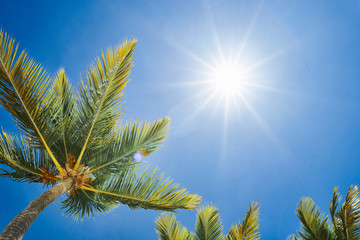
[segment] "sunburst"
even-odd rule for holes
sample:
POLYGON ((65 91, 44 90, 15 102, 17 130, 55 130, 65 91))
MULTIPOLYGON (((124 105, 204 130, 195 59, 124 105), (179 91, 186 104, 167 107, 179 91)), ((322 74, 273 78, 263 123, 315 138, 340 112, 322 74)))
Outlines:
POLYGON ((228 132, 228 122, 231 115, 238 115, 245 114, 245 110, 252 115, 254 119, 263 130, 271 141, 280 149, 283 149, 281 142, 271 128, 256 109, 251 100, 262 98, 258 95, 263 91, 291 94, 282 90, 273 88, 265 84, 264 75, 266 79, 266 73, 261 72, 261 67, 284 52, 287 48, 282 49, 268 56, 262 57, 256 61, 250 60, 243 54, 245 49, 244 42, 237 47, 233 46, 228 47, 233 50, 232 54, 225 54, 231 51, 224 51, 219 43, 217 54, 203 58, 177 44, 173 44, 189 57, 203 66, 203 69, 195 71, 200 79, 193 79, 184 83, 187 86, 197 86, 198 92, 186 100, 184 105, 188 105, 194 102, 201 102, 186 118, 181 120, 182 124, 178 127, 181 132, 189 122, 193 121, 199 113, 203 112, 205 108, 208 109, 208 106, 212 106, 214 116, 219 116, 219 112, 223 112, 224 126, 224 132, 223 141, 225 146, 228 132))
POLYGON ((223 152, 226 148, 230 118, 249 114, 272 142, 283 152, 284 147, 280 140, 267 122, 262 116, 263 114, 258 111, 255 101, 261 101, 264 91, 270 91, 276 93, 294 95, 292 93, 272 87, 271 80, 274 76, 274 73, 265 72, 269 69, 269 64, 278 57, 288 50, 293 45, 288 45, 284 46, 280 49, 274 49, 271 54, 260 55, 261 51, 254 49, 255 45, 250 42, 250 36, 256 21, 256 15, 254 20, 245 33, 242 38, 231 38, 217 32, 214 27, 212 30, 213 36, 207 39, 201 46, 205 50, 201 54, 191 46, 191 48, 183 46, 177 41, 168 38, 168 43, 189 57, 190 63, 193 59, 192 67, 195 67, 193 73, 194 78, 188 78, 186 82, 180 83, 188 88, 192 93, 190 97, 184 100, 184 102, 170 110, 176 114, 176 109, 183 111, 182 106, 191 106, 191 110, 181 116, 176 132, 188 131, 186 129, 195 124, 195 120, 200 113, 208 115, 206 119, 214 119, 219 120, 219 117, 223 116, 223 152), (196 89, 196 93, 192 92, 196 89))
POLYGON ((234 63, 224 63, 214 68, 214 69, 210 74, 209 84, 212 89, 220 95, 224 97, 228 97, 236 95, 241 93, 242 88, 244 88, 243 83, 245 79, 245 74, 241 70, 241 68, 234 63))

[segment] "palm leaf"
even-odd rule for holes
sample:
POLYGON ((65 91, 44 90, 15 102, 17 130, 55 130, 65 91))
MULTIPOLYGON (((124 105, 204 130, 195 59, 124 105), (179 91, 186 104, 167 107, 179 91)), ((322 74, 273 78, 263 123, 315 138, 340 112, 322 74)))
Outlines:
POLYGON ((300 238, 298 238, 293 234, 289 236, 288 236, 286 240, 300 240, 300 238))
POLYGON ((311 198, 302 198, 300 202, 297 207, 297 212, 296 214, 299 218, 301 222, 301 231, 297 231, 304 240, 328 240, 335 239, 334 233, 330 227, 329 228, 328 218, 323 215, 319 207, 317 207, 311 198))
POLYGON ((25 141, 23 138, 19 139, 7 133, 3 132, 0 136, 0 164, 7 166, 7 169, 1 168, 0 175, 8 177, 16 181, 25 182, 43 182, 44 177, 50 182, 56 180, 55 177, 45 177, 40 169, 43 168, 48 170, 54 172, 56 168, 53 164, 48 154, 42 149, 38 149, 30 148, 28 141, 25 141))
POLYGON ((105 204, 109 203, 112 204, 115 202, 125 204, 134 209, 140 208, 160 210, 173 211, 178 208, 187 209, 194 209, 199 204, 201 199, 198 195, 190 194, 184 188, 180 189, 178 184, 174 184, 171 179, 165 177, 156 170, 150 170, 147 168, 144 170, 140 170, 139 167, 131 167, 124 173, 120 173, 107 180, 98 181, 95 178, 93 188, 83 186, 82 189, 97 193, 93 200, 105 204))
POLYGON ((178 208, 189 209, 195 208, 199 203, 201 199, 198 195, 190 194, 184 189, 179 189, 178 185, 173 183, 168 177, 164 179, 163 174, 159 174, 157 170, 150 171, 149 169, 141 170, 137 167, 126 168, 116 175, 112 174, 110 179, 95 179, 91 185, 92 187, 83 186, 73 194, 70 194, 68 198, 61 202, 61 208, 65 210, 65 214, 77 219, 86 216, 93 216, 98 213, 105 213, 109 211, 120 203, 128 205, 130 208, 135 209, 139 208, 160 210, 173 211, 178 208))
POLYGON ((117 132, 116 137, 105 152, 93 157, 89 157, 87 164, 91 169, 90 173, 94 173, 100 170, 102 171, 96 175, 98 177, 107 176, 106 173, 113 172, 117 172, 123 168, 125 163, 131 163, 133 154, 140 149, 145 150, 149 155, 160 148, 167 134, 169 127, 170 120, 169 116, 151 123, 146 122, 142 123, 137 121, 123 125, 117 132))
POLYGON ((331 202, 329 206, 329 209, 332 221, 335 234, 338 239, 343 239, 345 238, 344 231, 343 222, 340 216, 339 217, 340 212, 338 210, 339 205, 341 201, 341 197, 339 193, 338 192, 338 188, 334 188, 333 197, 331 202))
POLYGON ((72 145, 74 145, 73 138, 73 133, 75 132, 74 119, 76 119, 75 102, 75 97, 73 92, 71 88, 71 85, 67 77, 66 77, 64 69, 60 69, 55 78, 52 90, 57 99, 60 104, 60 109, 58 114, 55 119, 56 122, 58 122, 59 128, 54 130, 57 130, 58 137, 58 141, 53 144, 52 148, 60 163, 64 166, 66 160, 69 153, 68 150, 72 151, 72 145))
POLYGON ((253 240, 260 239, 259 224, 259 206, 258 202, 254 202, 252 203, 251 203, 248 211, 243 219, 242 223, 242 225, 240 221, 237 225, 232 226, 228 235, 226 238, 228 240, 238 240, 236 239, 253 240))
POLYGON ((178 222, 177 223, 176 218, 174 214, 167 214, 163 213, 157 218, 155 222, 157 230, 156 231, 158 235, 161 240, 190 240, 194 239, 194 238, 190 232, 183 226, 178 222))
POLYGON ((77 169, 87 148, 91 148, 92 150, 112 140, 112 133, 120 115, 120 101, 123 94, 123 90, 128 82, 128 76, 132 67, 131 59, 136 41, 125 42, 113 50, 109 49, 106 53, 102 53, 101 58, 97 59, 96 63, 87 74, 85 79, 81 84, 79 98, 79 120, 78 124, 79 130, 78 135, 81 142, 81 149, 75 167, 77 169))
POLYGON ((9 112, 13 117, 18 127, 30 142, 32 147, 42 148, 46 149, 52 160, 60 172, 64 171, 49 148, 57 139, 52 135, 53 131, 48 130, 53 129, 57 126, 52 124, 53 117, 57 111, 57 102, 55 97, 51 93, 49 79, 46 73, 39 64, 27 56, 27 52, 23 51, 17 56, 18 45, 15 46, 15 41, 0 29, 0 102, 3 108, 9 112))
POLYGON ((195 226, 195 239, 198 240, 219 240, 223 239, 223 235, 222 230, 223 230, 222 223, 220 216, 217 209, 213 206, 206 205, 208 206, 201 207, 197 214, 196 222, 195 226))
POLYGON ((90 217, 95 217, 96 214, 100 213, 104 214, 108 212, 113 208, 118 205, 116 202, 110 203, 112 202, 102 203, 95 200, 97 193, 92 191, 87 191, 80 189, 68 194, 65 200, 61 201, 60 204, 61 209, 63 209, 65 215, 71 217, 76 220, 83 220, 85 216, 90 217))
POLYGON ((359 207, 360 205, 358 189, 356 186, 351 186, 348 191, 345 201, 336 213, 335 216, 336 220, 335 225, 337 230, 342 238, 349 240, 354 240, 360 238, 360 211, 359 207))

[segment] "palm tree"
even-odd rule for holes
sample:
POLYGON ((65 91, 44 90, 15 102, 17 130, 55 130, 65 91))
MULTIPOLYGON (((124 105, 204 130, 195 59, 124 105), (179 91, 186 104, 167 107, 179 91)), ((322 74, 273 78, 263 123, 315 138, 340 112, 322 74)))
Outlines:
POLYGON ((253 202, 243 219, 242 223, 239 221, 238 225, 233 225, 226 237, 223 234, 223 228, 218 209, 213 206, 209 205, 200 208, 197 213, 195 228, 195 234, 189 231, 177 221, 175 215, 164 213, 159 216, 155 223, 157 228, 156 232, 161 240, 238 240, 253 240, 260 239, 259 226, 259 206, 257 202, 253 202))
POLYGON ((129 81, 128 77, 132 67, 132 57, 136 41, 126 41, 120 45, 101 53, 82 80, 78 92, 74 91, 63 70, 59 71, 53 81, 39 64, 27 56, 25 50, 18 54, 18 46, 8 34, 0 30, 0 105, 11 114, 22 136, 13 135, 5 132, 0 133, 0 174, 18 182, 41 183, 52 188, 30 203, 27 208, 14 218, 0 235, 0 239, 20 239, 39 214, 60 195, 65 194, 66 198, 60 203, 64 213, 78 219, 109 211, 120 203, 128 205, 132 209, 139 208, 172 211, 179 208, 186 209, 193 209, 200 203, 200 196, 191 194, 157 171, 139 167, 142 158, 154 152, 161 146, 167 134, 170 121, 168 117, 152 122, 120 122, 123 91, 129 81))
POLYGON ((301 222, 301 230, 297 231, 300 236, 298 238, 294 235, 290 237, 290 239, 319 240, 356 240, 360 239, 360 201, 358 189, 356 186, 351 186, 348 191, 344 202, 340 207, 341 198, 336 187, 334 190, 333 197, 330 203, 329 207, 331 218, 331 224, 327 215, 325 218, 324 215, 311 198, 302 198, 296 209, 296 213, 301 222))

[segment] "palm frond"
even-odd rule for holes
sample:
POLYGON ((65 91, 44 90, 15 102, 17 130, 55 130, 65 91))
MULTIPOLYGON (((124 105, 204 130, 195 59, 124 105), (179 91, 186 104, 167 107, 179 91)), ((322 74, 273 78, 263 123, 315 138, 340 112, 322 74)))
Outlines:
POLYGON ((217 208, 213 207, 215 206, 205 205, 207 206, 202 207, 198 210, 195 227, 195 239, 198 240, 220 240, 224 238, 222 231, 223 231, 222 222, 217 208))
POLYGON ((87 191, 83 189, 79 189, 68 194, 65 200, 60 202, 60 206, 64 211, 64 215, 68 216, 76 220, 82 220, 86 217, 95 217, 95 215, 100 213, 104 214, 112 210, 116 205, 119 205, 114 202, 101 203, 95 200, 97 193, 92 191, 87 191))
POLYGON ((156 231, 159 237, 159 239, 164 240, 190 240, 194 239, 193 235, 183 226, 178 222, 177 223, 176 218, 174 214, 169 214, 163 213, 157 218, 155 222, 157 230, 156 231))
POLYGON ((113 172, 117 172, 124 167, 124 164, 133 162, 132 157, 137 150, 145 150, 147 154, 151 154, 161 147, 161 145, 167 135, 169 127, 170 120, 169 116, 151 123, 146 122, 142 123, 137 121, 123 125, 117 132, 116 137, 106 150, 106 152, 101 153, 100 156, 90 157, 87 161, 87 165, 91 168, 90 173, 94 173, 101 170, 101 173, 96 176, 106 176, 106 173, 113 172))
POLYGON ((336 213, 335 216, 336 221, 335 224, 336 229, 340 236, 348 240, 354 240, 360 238, 360 202, 358 190, 357 186, 351 186, 348 191, 345 201, 336 213))
POLYGON ((229 233, 226 238, 228 240, 235 240, 239 239, 250 240, 255 240, 260 239, 259 224, 259 206, 258 202, 254 202, 252 203, 251 203, 248 211, 243 219, 242 223, 242 225, 240 221, 237 225, 232 226, 229 233))
POLYGON ((30 147, 28 141, 25 141, 23 138, 19 139, 9 134, 3 132, 0 136, 0 164, 6 165, 7 169, 1 167, 1 176, 5 176, 19 182, 43 182, 45 178, 47 183, 57 180, 54 177, 44 176, 43 172, 39 169, 42 168, 54 172, 56 169, 46 151, 42 149, 35 149, 30 147))
POLYGON ((301 222, 301 230, 297 233, 305 240, 313 240, 317 239, 322 240, 328 240, 335 239, 334 233, 330 227, 328 222, 328 218, 324 216, 319 207, 317 207, 311 198, 302 198, 299 203, 296 210, 297 210, 296 214, 299 218, 301 222))
POLYGON ((51 94, 49 78, 41 66, 32 59, 28 57, 24 50, 17 56, 18 45, 15 46, 15 41, 0 29, 0 102, 3 108, 9 112, 13 117, 18 127, 30 142, 32 147, 41 148, 45 149, 60 172, 63 170, 53 154, 50 147, 57 139, 52 135, 53 131, 48 130, 53 129, 57 126, 52 125, 53 116, 56 114, 58 105, 55 96, 51 94))
POLYGON ((298 238, 293 234, 289 236, 288 236, 286 240, 300 240, 302 239, 298 238))
POLYGON ((74 194, 69 194, 68 198, 61 202, 61 208, 65 210, 65 214, 70 216, 76 219, 93 216, 98 213, 105 213, 109 211, 120 203, 128 205, 130 208, 135 209, 139 208, 160 210, 173 211, 179 208, 188 209, 193 209, 199 204, 201 199, 198 195, 190 194, 184 189, 180 189, 178 185, 173 183, 171 179, 165 177, 156 170, 152 170, 147 169, 141 170, 137 167, 131 167, 115 175, 111 175, 111 178, 105 179, 94 179, 90 187, 82 186, 80 190, 75 191, 74 194))
POLYGON ((60 105, 59 111, 54 121, 58 123, 59 128, 55 129, 59 136, 57 141, 51 147, 54 151, 57 158, 60 163, 64 166, 69 153, 73 151, 72 150, 74 143, 73 135, 76 129, 74 123, 77 116, 75 109, 75 103, 76 99, 72 90, 71 85, 67 77, 66 77, 64 69, 60 69, 56 76, 54 80, 52 91, 53 91, 60 105))
POLYGON ((112 133, 115 126, 121 113, 119 110, 121 106, 120 101, 125 87, 128 81, 128 76, 133 65, 131 59, 136 41, 126 41, 122 44, 114 49, 108 49, 106 53, 102 53, 101 58, 98 58, 94 66, 90 69, 80 87, 79 102, 79 120, 78 124, 79 130, 78 135, 82 147, 76 162, 75 169, 77 169, 87 148, 94 148, 98 147, 112 139, 112 133))
POLYGON ((114 202, 128 205, 130 208, 135 209, 139 208, 160 210, 173 211, 178 208, 187 209, 194 209, 199 204, 201 199, 198 195, 190 194, 183 188, 179 188, 179 184, 174 184, 170 178, 164 178, 164 174, 160 174, 158 170, 151 170, 147 168, 141 171, 139 167, 133 167, 128 169, 125 173, 114 175, 107 180, 98 181, 95 178, 93 188, 83 186, 82 189, 96 193, 94 200, 100 203, 108 204, 109 203, 113 204, 114 202))
POLYGON ((341 201, 341 197, 339 193, 338 192, 338 188, 334 188, 334 190, 332 200, 329 205, 329 209, 333 225, 333 227, 335 234, 338 239, 344 239, 345 235, 344 236, 344 231, 343 222, 340 216, 339 217, 340 212, 338 210, 339 205, 341 201))

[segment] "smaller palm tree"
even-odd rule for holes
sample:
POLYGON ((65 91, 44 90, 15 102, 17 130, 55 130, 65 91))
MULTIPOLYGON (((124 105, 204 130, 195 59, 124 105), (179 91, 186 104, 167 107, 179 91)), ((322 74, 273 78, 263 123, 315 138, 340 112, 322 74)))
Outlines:
POLYGON ((296 214, 299 218, 301 222, 301 229, 297 231, 300 236, 291 235, 289 239, 299 240, 297 239, 312 240, 356 240, 360 239, 360 201, 358 188, 355 186, 351 186, 348 191, 344 202, 340 207, 341 198, 336 187, 334 190, 333 197, 329 207, 331 218, 331 224, 327 215, 325 216, 311 198, 307 197, 301 199, 297 207, 296 214))
POLYGON ((223 234, 222 222, 217 208, 210 205, 203 206, 198 210, 195 227, 195 233, 188 231, 186 227, 182 226, 179 222, 177 222, 174 214, 169 214, 165 213, 161 214, 155 222, 157 228, 156 232, 161 240, 224 240, 222 239, 231 240, 253 240, 260 239, 259 226, 259 205, 257 201, 250 204, 249 209, 243 219, 242 223, 239 221, 238 225, 233 225, 226 237, 223 234))

